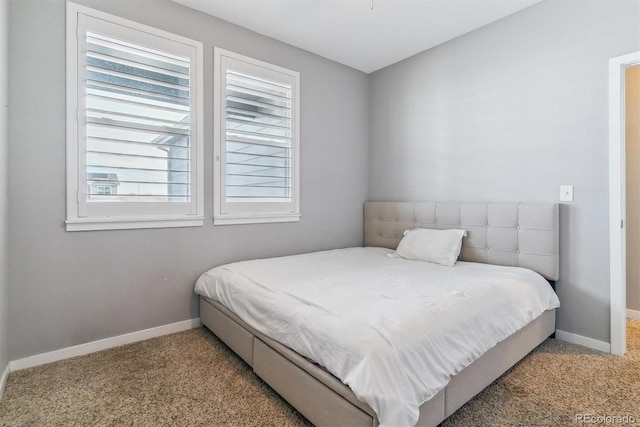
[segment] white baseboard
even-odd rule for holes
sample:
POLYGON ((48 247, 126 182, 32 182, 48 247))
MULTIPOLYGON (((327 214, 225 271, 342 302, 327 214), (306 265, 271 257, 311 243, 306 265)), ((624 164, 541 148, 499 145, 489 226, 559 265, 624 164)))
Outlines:
POLYGON ((86 343, 24 358, 9 362, 9 369, 11 372, 41 365, 57 361, 87 354, 136 342, 174 333, 202 326, 201 319, 197 318, 135 332, 86 343))
POLYGON ((10 370, 10 364, 8 363, 1 375, 0 378, 0 401, 2 398, 3 394, 6 383, 10 370))
POLYGON ((626 312, 626 317, 629 319, 636 320, 640 320, 640 311, 629 309, 627 309, 626 312))
POLYGON ((599 341, 594 339, 571 333, 559 330, 556 330, 556 338, 560 340, 579 345, 600 351, 607 353, 611 353, 611 347, 610 343, 599 341))

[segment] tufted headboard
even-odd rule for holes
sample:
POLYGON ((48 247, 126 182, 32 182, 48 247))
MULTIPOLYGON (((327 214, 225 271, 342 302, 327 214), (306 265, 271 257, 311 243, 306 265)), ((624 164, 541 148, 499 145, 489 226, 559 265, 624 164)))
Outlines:
POLYGON ((501 265, 526 267, 539 273, 549 280, 557 280, 559 275, 559 205, 551 203, 476 203, 454 202, 366 202, 364 206, 364 246, 375 246, 395 249, 403 235, 404 230, 413 228, 462 229, 467 231, 468 236, 464 238, 459 260, 501 265))

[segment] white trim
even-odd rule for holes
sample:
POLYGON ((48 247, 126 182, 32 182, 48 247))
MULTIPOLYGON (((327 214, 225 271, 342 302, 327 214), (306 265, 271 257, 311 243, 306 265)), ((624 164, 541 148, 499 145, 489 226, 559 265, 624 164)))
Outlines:
POLYGON ((214 225, 249 224, 279 222, 295 222, 300 220, 300 84, 300 73, 295 71, 249 57, 214 46, 214 160, 213 189, 214 225), (237 203, 227 203, 225 194, 226 190, 225 144, 226 138, 226 99, 224 95, 227 71, 231 68, 284 83, 291 83, 292 90, 291 167, 291 202, 283 202, 257 203, 253 202, 237 203))
POLYGON ((579 345, 607 353, 610 353, 611 347, 609 343, 597 340, 579 335, 567 332, 560 330, 556 330, 556 339, 564 341, 570 343, 579 345))
POLYGON ((68 0, 66 4, 67 10, 67 16, 74 20, 75 20, 75 14, 78 13, 91 16, 102 20, 107 21, 128 27, 171 40, 187 45, 193 44, 194 40, 190 38, 154 27, 114 15, 85 6, 68 0))
POLYGON ((140 218, 128 218, 119 218, 99 219, 95 218, 87 219, 77 219, 65 221, 67 231, 107 230, 124 229, 166 228, 167 227, 189 227, 202 226, 204 223, 204 217, 165 218, 146 218, 141 220, 140 218))
POLYGON ((117 336, 69 347, 16 360, 9 363, 9 368, 11 372, 41 365, 57 361, 87 354, 141 341, 195 328, 203 326, 199 318, 188 320, 117 336))
POLYGON ((1 401, 6 383, 10 370, 10 364, 8 363, 5 368, 0 377, 0 401, 1 401))
POLYGON ((624 70, 629 67, 640 63, 640 51, 610 59, 609 64, 609 201, 610 205, 609 212, 610 254, 609 260, 610 266, 610 315, 611 339, 610 350, 612 354, 623 355, 626 350, 626 323, 625 319, 626 301, 626 242, 624 228, 626 224, 625 210, 626 205, 625 184, 625 159, 624 108, 624 70))
POLYGON ((66 1, 66 80, 67 93, 66 110, 66 231, 156 228, 198 226, 204 225, 204 46, 202 42, 66 1), (85 110, 83 91, 87 83, 80 76, 85 59, 82 41, 85 37, 87 26, 94 29, 101 29, 110 34, 122 34, 124 39, 187 56, 191 59, 190 75, 193 82, 190 89, 191 103, 191 201, 181 203, 159 202, 152 203, 136 202, 117 203, 111 202, 92 204, 86 202, 86 189, 81 178, 84 174, 86 156, 78 154, 84 152, 85 138, 79 137, 83 124, 81 112, 85 110))
POLYGON ((267 223, 286 222, 293 222, 300 221, 301 214, 277 214, 265 216, 261 215, 234 215, 214 216, 214 225, 222 225, 245 224, 267 223))
POLYGON ((636 320, 640 320, 640 311, 629 309, 627 309, 626 312, 626 317, 629 319, 636 320))

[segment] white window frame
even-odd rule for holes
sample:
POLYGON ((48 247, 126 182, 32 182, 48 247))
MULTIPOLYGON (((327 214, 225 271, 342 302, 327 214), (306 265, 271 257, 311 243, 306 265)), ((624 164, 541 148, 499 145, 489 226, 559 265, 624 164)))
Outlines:
POLYGON ((67 136, 66 156, 67 208, 66 227, 67 231, 202 226, 204 222, 203 99, 203 43, 73 3, 67 2, 66 46, 67 136), (85 94, 86 83, 81 72, 86 60, 79 37, 84 35, 87 20, 93 23, 92 28, 108 25, 111 36, 115 24, 126 35, 136 34, 134 42, 144 40, 145 44, 167 50, 178 49, 187 52, 191 60, 192 73, 191 102, 191 156, 191 199, 190 203, 152 202, 110 202, 108 210, 96 205, 88 207, 84 177, 86 173, 86 139, 84 135, 86 125, 80 121, 85 117, 81 113, 85 107, 85 94))
POLYGON ((299 73, 291 70, 216 47, 214 47, 214 54, 214 224, 218 225, 285 222, 294 222, 300 220, 300 183, 299 174, 300 166, 299 143, 300 78, 299 73), (226 73, 229 64, 251 70, 260 69, 260 76, 277 81, 284 76, 292 83, 292 103, 291 166, 291 202, 261 203, 256 202, 232 203, 226 202, 225 146, 226 136, 226 99, 225 95, 226 73))

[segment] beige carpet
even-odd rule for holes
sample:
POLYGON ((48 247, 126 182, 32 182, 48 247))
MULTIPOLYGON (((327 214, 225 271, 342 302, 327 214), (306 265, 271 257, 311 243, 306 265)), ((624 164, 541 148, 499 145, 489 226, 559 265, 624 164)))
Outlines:
POLYGON ((560 426, 593 425, 576 423, 576 415, 581 414, 595 416, 630 416, 635 418, 637 424, 601 422, 595 425, 640 425, 640 321, 627 320, 627 354, 623 357, 614 356, 554 339, 548 339, 518 364, 464 406, 443 423, 442 427, 465 426, 560 426))
MULTIPOLYGON (((205 329, 196 329, 21 371, 10 374, 0 406, 0 426, 90 426, 113 425, 156 426, 275 426, 308 425, 307 421, 253 374, 245 364, 205 329)), ((544 343, 523 361, 443 423, 443 427, 464 426, 535 426, 575 425, 575 414, 620 416, 633 415, 640 426, 640 322, 628 322, 629 337, 628 354, 623 357, 615 357, 551 339, 544 343)))

